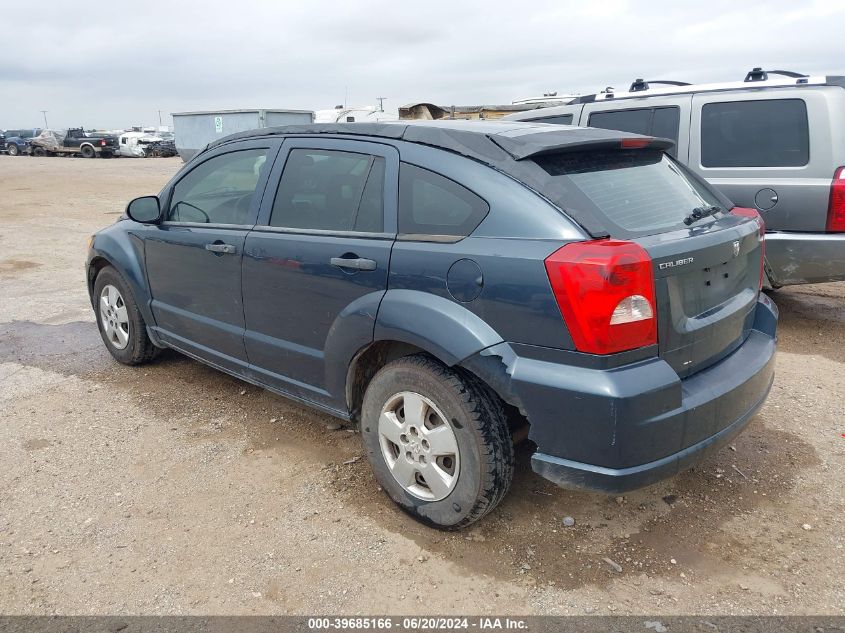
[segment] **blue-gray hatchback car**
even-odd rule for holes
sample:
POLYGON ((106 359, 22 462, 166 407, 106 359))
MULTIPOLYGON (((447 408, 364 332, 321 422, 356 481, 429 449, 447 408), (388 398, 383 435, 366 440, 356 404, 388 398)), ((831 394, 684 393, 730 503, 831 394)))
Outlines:
POLYGON ((664 152, 672 141, 615 131, 513 122, 400 122, 279 127, 240 133, 212 143, 184 166, 160 194, 130 201, 124 218, 93 236, 87 261, 88 290, 105 346, 118 361, 132 365, 150 361, 159 348, 169 347, 245 380, 357 424, 377 481, 395 502, 418 519, 440 528, 459 528, 483 517, 504 497, 513 476, 514 438, 527 436, 535 448, 531 464, 538 474, 563 486, 619 493, 677 473, 741 431, 766 398, 773 380, 777 310, 761 291, 764 225, 756 211, 739 208, 664 152))

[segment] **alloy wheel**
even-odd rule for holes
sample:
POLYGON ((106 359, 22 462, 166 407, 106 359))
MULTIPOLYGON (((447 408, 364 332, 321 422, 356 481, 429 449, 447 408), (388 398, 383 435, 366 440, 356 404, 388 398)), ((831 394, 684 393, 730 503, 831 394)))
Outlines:
POLYGON ((99 304, 101 324, 109 343, 118 350, 125 349, 129 342, 130 327, 127 308, 124 300, 119 290, 114 285, 105 285, 102 290, 99 300, 99 304))

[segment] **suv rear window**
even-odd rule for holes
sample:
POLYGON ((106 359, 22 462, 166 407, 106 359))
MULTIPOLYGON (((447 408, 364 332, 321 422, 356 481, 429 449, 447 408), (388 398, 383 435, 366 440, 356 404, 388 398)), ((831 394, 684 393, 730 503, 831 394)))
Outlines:
POLYGON ((561 203, 565 211, 572 211, 573 216, 598 215, 614 236, 627 237, 651 234, 684 227, 683 220, 697 207, 717 206, 726 209, 727 201, 722 200, 702 182, 674 160, 660 151, 638 149, 601 152, 574 152, 537 157, 536 162, 549 176, 547 185, 549 197, 561 203))
POLYGON ((671 139, 677 145, 667 152, 675 157, 679 135, 680 109, 676 106, 667 106, 665 107, 643 108, 597 112, 591 114, 588 121, 589 126, 598 128, 616 130, 671 139))
POLYGON ((809 131, 806 104, 802 99, 782 99, 712 103, 702 106, 701 134, 701 162, 703 167, 793 167, 806 165, 809 161, 809 131))

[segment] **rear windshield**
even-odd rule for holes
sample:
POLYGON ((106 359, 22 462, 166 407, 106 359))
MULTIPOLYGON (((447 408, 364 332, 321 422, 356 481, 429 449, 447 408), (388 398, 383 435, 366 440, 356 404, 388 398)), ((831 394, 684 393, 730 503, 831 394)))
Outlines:
MULTIPOLYGON (((564 211, 570 211, 575 218, 595 214, 614 236, 629 237, 658 233, 686 226, 683 221, 696 208, 717 206, 726 211, 729 206, 728 201, 718 195, 674 160, 660 151, 638 149, 617 151, 564 153, 538 157, 535 162, 548 174, 546 195, 563 205, 564 211)), ((701 219, 695 225, 707 224, 713 219, 701 219)))

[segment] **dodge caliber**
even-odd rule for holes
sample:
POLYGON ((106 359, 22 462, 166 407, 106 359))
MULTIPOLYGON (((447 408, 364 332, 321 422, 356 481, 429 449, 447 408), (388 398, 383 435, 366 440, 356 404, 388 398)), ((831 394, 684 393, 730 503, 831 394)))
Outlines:
POLYGON ((254 384, 336 416, 358 428, 376 479, 393 501, 417 519, 439 528, 458 529, 488 514, 506 494, 513 476, 515 439, 528 437, 533 471, 559 485, 608 493, 630 490, 678 473, 740 432, 763 403, 773 382, 777 310, 761 289, 765 226, 756 211, 737 207, 668 154, 672 141, 616 131, 516 122, 401 122, 385 124, 337 124, 272 128, 239 133, 214 142, 189 161, 157 195, 132 199, 123 218, 93 236, 87 259, 88 290, 104 345, 117 361, 131 365, 150 362, 160 348, 170 348, 254 384))

